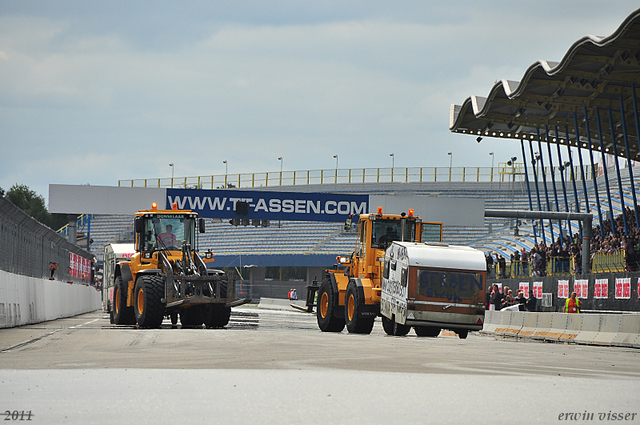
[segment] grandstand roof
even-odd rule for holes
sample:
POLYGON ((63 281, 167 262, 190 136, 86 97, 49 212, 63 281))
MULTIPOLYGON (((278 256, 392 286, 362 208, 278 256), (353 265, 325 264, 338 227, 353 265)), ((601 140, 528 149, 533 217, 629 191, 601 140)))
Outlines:
POLYGON ((450 131, 488 137, 537 140, 539 131, 541 138, 554 143, 557 127, 559 142, 563 144, 566 130, 572 146, 576 146, 576 133, 580 135, 581 147, 587 147, 587 122, 592 147, 600 151, 597 112, 599 117, 606 152, 613 153, 611 126, 609 120, 609 110, 613 118, 613 132, 618 156, 626 157, 625 143, 621 123, 621 104, 623 111, 631 159, 640 160, 640 153, 638 145, 638 118, 636 114, 638 91, 640 87, 640 8, 629 15, 612 35, 607 37, 585 36, 574 43, 560 62, 538 61, 531 65, 519 82, 503 80, 495 84, 487 97, 471 96, 460 105, 451 105, 450 116, 450 131))

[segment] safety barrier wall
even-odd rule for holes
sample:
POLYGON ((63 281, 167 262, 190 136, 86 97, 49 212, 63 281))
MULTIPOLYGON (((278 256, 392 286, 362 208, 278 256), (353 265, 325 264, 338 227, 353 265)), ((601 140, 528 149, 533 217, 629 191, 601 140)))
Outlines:
POLYGON ((571 342, 580 344, 614 346, 640 348, 640 314, 582 314, 497 311, 486 311, 485 316, 485 323, 481 332, 485 334, 551 341, 556 342, 571 342))
POLYGON ((4 271, 0 271, 0 328, 12 327, 42 322, 89 312, 101 308, 101 294, 94 287, 78 284, 71 284, 59 281, 43 279, 9 273, 4 271))

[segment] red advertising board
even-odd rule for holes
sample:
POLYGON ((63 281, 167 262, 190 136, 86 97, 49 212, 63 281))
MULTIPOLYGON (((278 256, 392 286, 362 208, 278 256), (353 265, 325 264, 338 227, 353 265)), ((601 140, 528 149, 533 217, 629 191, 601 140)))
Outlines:
POLYGON ((69 275, 72 277, 81 278, 85 280, 88 280, 90 276, 91 265, 90 261, 84 258, 73 253, 70 253, 69 275))
POLYGON ((525 298, 529 298, 529 282, 520 282, 519 285, 519 291, 522 291, 524 295, 525 298))
POLYGON ((631 278, 616 278, 615 283, 615 299, 630 299, 631 295, 631 278))
POLYGON ((576 297, 579 298, 588 298, 588 280, 586 279, 579 279, 574 281, 574 292, 576 292, 576 297))
POLYGON ((594 288, 594 298, 599 299, 607 299, 608 297, 608 279, 595 279, 594 288))
POLYGON ((542 298, 543 288, 543 282, 533 282, 533 291, 534 295, 536 298, 540 299, 542 298))
POLYGON ((569 296, 569 281, 567 280, 558 280, 557 283, 558 288, 557 297, 560 298, 568 298, 569 296))

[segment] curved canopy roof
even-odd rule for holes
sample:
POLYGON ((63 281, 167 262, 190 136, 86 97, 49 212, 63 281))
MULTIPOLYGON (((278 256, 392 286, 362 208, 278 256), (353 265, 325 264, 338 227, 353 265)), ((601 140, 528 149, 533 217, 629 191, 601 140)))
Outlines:
POLYGON ((600 136, 604 141, 605 152, 626 158, 625 133, 628 141, 631 159, 640 160, 638 141, 638 116, 637 107, 640 95, 640 8, 629 15, 615 32, 607 37, 586 36, 574 43, 560 62, 537 61, 528 68, 520 82, 502 80, 496 83, 486 98, 475 96, 468 97, 462 105, 451 105, 450 116, 450 131, 488 137, 538 140, 538 131, 541 138, 553 143, 558 142, 564 144, 567 132, 572 146, 576 146, 576 132, 580 137, 581 147, 587 147, 587 130, 594 149, 600 150, 600 136), (612 139, 617 143, 613 151, 612 139))

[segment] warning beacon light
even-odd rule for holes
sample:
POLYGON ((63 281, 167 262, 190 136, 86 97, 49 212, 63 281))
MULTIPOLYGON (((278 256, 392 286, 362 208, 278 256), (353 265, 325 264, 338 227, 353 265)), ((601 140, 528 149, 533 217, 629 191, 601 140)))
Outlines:
POLYGON ((158 203, 154 202, 152 204, 152 210, 157 210, 157 204, 158 203))
POLYGON ((383 209, 380 205, 378 208, 377 206, 377 215, 382 215, 383 213, 383 209))
POLYGON ((413 209, 409 209, 408 211, 408 215, 409 217, 413 217, 414 215, 414 211, 413 209))
POLYGON ((173 203, 172 205, 172 209, 174 210, 178 210, 178 206, 177 203, 173 203))

